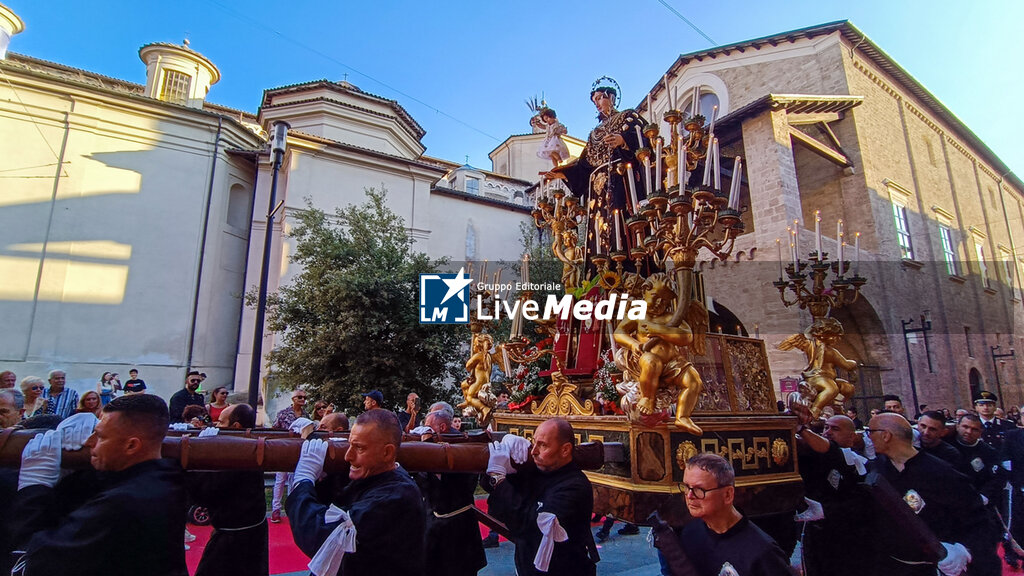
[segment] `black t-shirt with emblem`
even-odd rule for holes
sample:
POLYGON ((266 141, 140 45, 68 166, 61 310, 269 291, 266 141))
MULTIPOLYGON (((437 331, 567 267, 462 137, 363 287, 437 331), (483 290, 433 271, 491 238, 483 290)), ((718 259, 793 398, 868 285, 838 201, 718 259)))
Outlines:
POLYGON ((144 391, 147 388, 144 380, 136 378, 137 379, 131 379, 125 382, 124 387, 125 392, 132 393, 136 393, 144 391))

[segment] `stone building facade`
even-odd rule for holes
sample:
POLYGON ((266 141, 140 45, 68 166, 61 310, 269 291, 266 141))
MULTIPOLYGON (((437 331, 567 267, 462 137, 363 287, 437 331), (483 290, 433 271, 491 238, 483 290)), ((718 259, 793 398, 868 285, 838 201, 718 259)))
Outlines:
MULTIPOLYGON (((1022 337, 1021 266, 1016 245, 1024 235, 1024 187, 1000 159, 931 94, 849 22, 838 22, 680 56, 667 72, 670 86, 687 110, 694 87, 701 87, 700 109, 707 115, 716 103, 720 113, 716 129, 724 159, 740 154, 746 163, 742 189, 746 229, 728 262, 702 262, 709 297, 740 324, 720 326, 725 333, 758 334, 766 340, 774 378, 797 376, 805 363, 802 353, 775 350, 781 340, 808 327, 810 314, 783 306, 773 282, 779 278, 779 252, 789 262, 788 228, 799 222, 799 250, 803 258, 814 249, 814 214, 820 210, 824 252, 837 254, 836 220, 845 221, 846 260, 853 260, 853 232, 860 232, 860 274, 868 279, 857 302, 832 314, 843 322, 848 335, 840 351, 865 365, 860 374, 861 407, 880 406, 880 394, 900 394, 909 407, 914 396, 931 408, 969 406, 972 393, 982 389, 1000 391, 1006 406, 1024 401, 1015 349, 1022 337), (930 331, 912 331, 928 324, 930 331)), ((656 116, 668 109, 665 89, 660 83, 650 91, 656 116)))

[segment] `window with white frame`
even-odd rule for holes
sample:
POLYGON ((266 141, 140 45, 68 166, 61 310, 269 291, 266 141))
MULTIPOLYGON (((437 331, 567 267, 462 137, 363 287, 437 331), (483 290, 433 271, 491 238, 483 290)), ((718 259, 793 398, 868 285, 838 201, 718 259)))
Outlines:
POLYGON ((896 183, 887 179, 883 181, 889 192, 892 208, 897 239, 901 258, 905 260, 914 260, 914 252, 910 229, 908 214, 908 207, 911 197, 911 192, 896 183))
POLYGON ((164 71, 164 77, 160 94, 160 100, 183 105, 187 103, 190 91, 191 77, 187 74, 177 71, 168 69, 164 71))
POLYGON ((466 185, 465 187, 468 194, 479 195, 480 193, 479 187, 480 183, 479 179, 470 177, 466 177, 465 181, 466 185))
POLYGON ((1010 251, 1004 248, 1000 247, 1000 254, 1004 278, 1012 296, 1014 293, 1014 288, 1015 284, 1014 279, 1014 270, 1013 259, 1010 251))
POLYGON ((939 229, 943 253, 946 264, 947 271, 950 276, 957 276, 958 272, 956 259, 957 257, 955 246, 951 229, 946 224, 940 224, 939 229))
POLYGON ((983 287, 987 289, 991 288, 991 283, 988 274, 986 261, 985 263, 984 247, 981 239, 975 239, 975 253, 978 261, 979 271, 982 281, 983 287))

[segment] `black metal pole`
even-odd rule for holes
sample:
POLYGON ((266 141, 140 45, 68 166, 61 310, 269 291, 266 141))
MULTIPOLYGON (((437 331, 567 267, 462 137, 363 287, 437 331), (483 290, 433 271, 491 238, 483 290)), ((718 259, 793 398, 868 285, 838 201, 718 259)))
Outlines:
POLYGON ((277 187, 279 171, 283 157, 283 152, 274 150, 273 155, 272 178, 266 222, 264 245, 254 331, 252 356, 248 394, 248 403, 256 410, 258 405, 260 373, 261 369, 263 335, 268 287, 269 271, 277 187))
POLYGON ((1001 346, 990 346, 990 353, 992 358, 993 366, 995 373, 997 388, 997 393, 999 401, 999 407, 1003 409, 1003 395, 1001 389, 1001 382, 997 358, 1002 355, 997 355, 996 352, 1001 346))
POLYGON ((915 332, 914 329, 908 330, 906 326, 913 321, 905 321, 901 320, 903 331, 903 335, 906 352, 912 397, 913 405, 913 414, 915 414, 920 410, 913 368, 912 358, 910 353, 909 342, 907 337, 908 333, 915 332))

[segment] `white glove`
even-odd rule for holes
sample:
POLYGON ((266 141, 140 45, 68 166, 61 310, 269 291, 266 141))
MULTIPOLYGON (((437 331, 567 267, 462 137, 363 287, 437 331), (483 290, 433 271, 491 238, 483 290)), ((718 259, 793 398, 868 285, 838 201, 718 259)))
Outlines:
POLYGON ((509 474, 513 474, 517 471, 512 467, 508 447, 502 443, 498 442, 492 442, 489 446, 489 457, 486 472, 489 475, 505 476, 509 474))
POLYGON ((348 513, 332 504, 325 513, 325 523, 341 522, 331 533, 308 564, 309 569, 314 576, 332 576, 339 573, 343 556, 347 553, 356 552, 356 542, 357 530, 348 513))
POLYGON ((528 459, 531 448, 531 444, 529 440, 512 434, 506 434, 502 439, 502 444, 508 447, 511 459, 517 464, 522 464, 528 459))
POLYGON ((318 480, 323 470, 323 467, 327 452, 328 445, 324 440, 314 439, 303 443, 300 456, 294 473, 292 485, 293 489, 300 481, 307 480, 314 483, 318 480))
POLYGON ((86 412, 72 415, 60 422, 56 429, 61 439, 62 449, 72 451, 81 449, 85 442, 92 434, 95 427, 99 420, 94 414, 86 412))
POLYGON ((542 512, 538 514, 537 521, 538 528, 542 534, 542 539, 538 548, 534 561, 534 566, 538 571, 547 572, 553 551, 555 542, 564 542, 568 540, 567 532, 561 527, 557 517, 552 512, 542 512))
POLYGON ((218 428, 211 426, 209 426, 200 431, 197 437, 200 438, 208 437, 217 436, 219 432, 218 428))
POLYGON ((302 438, 306 438, 309 434, 315 430, 316 424, 310 419, 302 417, 303 418, 298 418, 289 426, 289 430, 294 433, 299 434, 302 438))
POLYGON ((19 475, 18 490, 35 485, 40 485, 53 488, 59 480, 61 460, 61 444, 60 435, 54 430, 50 430, 43 433, 38 434, 27 443, 22 454, 22 462, 19 475))
POLYGON ((428 426, 419 426, 410 430, 410 434, 417 435, 429 434, 433 433, 433 429, 428 426))
POLYGON ((825 519, 825 517, 822 506, 820 502, 805 497, 804 499, 808 506, 804 512, 795 514, 794 520, 798 522, 807 522, 825 519))
POLYGON ((951 544, 942 542, 942 546, 946 549, 946 557, 937 564, 938 568, 940 572, 946 576, 958 576, 964 572, 968 564, 972 559, 971 555, 967 549, 960 543, 955 543, 951 544))
POLYGON ((181 431, 187 431, 189 427, 189 423, 174 423, 170 425, 170 430, 181 431))

